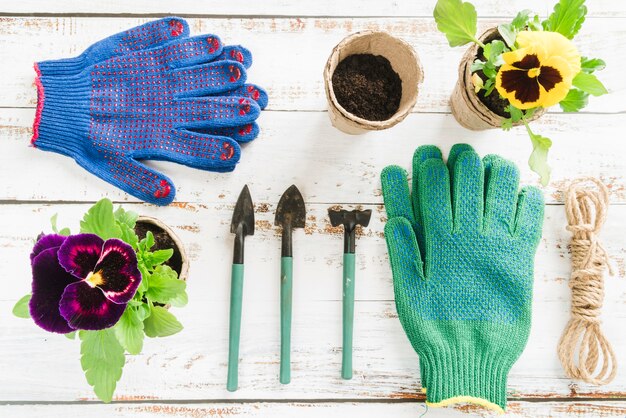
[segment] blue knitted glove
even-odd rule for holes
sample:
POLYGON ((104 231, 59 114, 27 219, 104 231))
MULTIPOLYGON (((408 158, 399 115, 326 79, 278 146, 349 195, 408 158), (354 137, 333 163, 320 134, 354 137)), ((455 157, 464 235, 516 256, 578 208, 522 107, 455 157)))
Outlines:
POLYGON ((32 143, 36 147, 70 156, 80 165, 104 180, 145 201, 161 205, 169 204, 176 194, 170 179, 137 161, 149 159, 171 161, 201 169, 221 172, 232 171, 241 154, 237 140, 245 141, 256 135, 258 128, 254 122, 267 102, 267 94, 257 86, 245 84, 246 70, 242 63, 225 59, 242 55, 244 63, 249 53, 244 48, 231 47, 225 55, 218 36, 205 35, 196 37, 178 39, 155 48, 138 50, 126 55, 117 55, 87 67, 75 75, 48 75, 51 65, 37 78, 38 102, 32 143))
POLYGON ((166 17, 129 29, 106 38, 93 44, 77 57, 39 62, 38 67, 41 74, 45 76, 74 75, 78 74, 87 67, 115 56, 125 55, 134 51, 149 49, 160 46, 181 38, 187 38, 189 34, 189 28, 187 23, 184 19, 176 17, 166 17))

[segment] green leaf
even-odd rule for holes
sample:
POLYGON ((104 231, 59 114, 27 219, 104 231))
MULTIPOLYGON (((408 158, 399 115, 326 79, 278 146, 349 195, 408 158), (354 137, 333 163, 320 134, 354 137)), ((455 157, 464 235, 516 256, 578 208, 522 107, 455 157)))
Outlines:
POLYGON ((559 104, 561 108, 564 112, 577 112, 583 108, 588 104, 588 98, 589 94, 579 89, 574 88, 569 91, 567 95, 559 104))
POLYGON ((485 64, 485 62, 478 59, 476 59, 472 64, 470 69, 472 74, 473 73, 482 70, 485 64))
POLYGON ((166 337, 180 332, 183 328, 182 324, 166 309, 160 306, 153 306, 151 314, 148 318, 144 320, 144 330, 146 335, 151 338, 158 337, 166 337))
POLYGON ((64 334, 64 335, 67 339, 74 340, 76 336, 77 331, 72 331, 72 332, 64 334))
POLYGON ((29 303, 31 298, 31 294, 27 294, 17 301, 12 310, 13 315, 20 318, 31 318, 29 307, 29 303))
POLYGON ((86 377, 87 381, 93 388, 95 393, 99 399, 106 403, 111 401, 115 390, 117 381, 121 378, 123 367, 125 363, 124 349, 118 341, 113 330, 109 328, 104 330, 96 331, 79 331, 79 337, 81 340, 81 365, 86 377))
POLYGON ((548 152, 553 142, 549 138, 533 133, 527 123, 526 126, 527 130, 533 146, 533 150, 529 158, 528 163, 532 171, 536 173, 540 176, 541 183, 544 187, 548 184, 551 170, 547 162, 548 152))
POLYGON ((117 224, 120 228, 121 233, 120 235, 120 239, 132 246, 136 251, 138 248, 138 244, 139 240, 133 228, 129 227, 126 223, 121 223, 117 220, 117 224))
POLYGON ((188 303, 188 295, 186 291, 184 291, 180 293, 175 297, 171 299, 170 299, 168 303, 174 307, 178 307, 178 308, 186 306, 188 303))
POLYGON ((127 352, 131 354, 139 354, 143 346, 144 330, 143 318, 140 317, 136 308, 132 306, 127 306, 121 318, 113 328, 118 341, 127 352))
POLYGON ((580 29, 585 20, 585 16, 587 12, 587 8, 584 4, 586 0, 560 0, 554 7, 554 11, 543 23, 544 30, 556 32, 560 33, 569 39, 573 39, 580 29))
POLYGON ((152 273, 149 280, 148 290, 146 291, 145 296, 152 301, 157 301, 164 304, 170 303, 171 300, 177 298, 186 288, 186 284, 184 281, 177 279, 177 273, 167 265, 159 265, 152 273))
POLYGON ((515 123, 519 122, 522 118, 524 116, 523 112, 519 109, 512 105, 508 105, 505 109, 506 111, 510 113, 512 122, 515 123))
POLYGON ((581 70, 586 73, 591 73, 602 70, 606 67, 606 62, 601 59, 596 58, 592 59, 585 57, 581 57, 581 70))
POLYGON ((120 206, 114 213, 115 218, 118 222, 128 226, 129 228, 134 229, 138 216, 138 214, 132 211, 126 211, 120 206))
POLYGON ((156 266, 161 264, 170 259, 173 254, 173 249, 166 249, 164 250, 158 250, 154 252, 145 255, 144 262, 150 267, 156 266))
POLYGON ((54 214, 50 219, 52 231, 59 235, 65 236, 69 236, 71 233, 69 228, 63 228, 59 231, 57 225, 57 220, 58 214, 54 214))
POLYGON ((595 75, 581 71, 573 78, 572 85, 578 88, 583 91, 588 93, 594 96, 598 96, 609 93, 604 86, 597 78, 595 75))
POLYGON ((113 207, 112 202, 108 199, 102 199, 91 208, 87 212, 80 223, 81 233, 93 233, 105 240, 111 238, 121 238, 121 229, 117 224, 113 212, 113 207))
POLYGON ((471 42, 479 43, 475 37, 477 28, 476 24, 477 20, 477 15, 474 7, 471 3, 463 2, 460 0, 438 0, 433 13, 439 31, 445 34, 451 47, 461 46, 471 42))
POLYGON ((146 236, 145 238, 140 241, 139 242, 139 250, 146 251, 153 247, 155 242, 154 237, 151 231, 147 231, 146 236))
POLYGON ((146 303, 142 303, 141 305, 137 307, 137 311, 136 314, 138 318, 142 321, 143 321, 148 317, 149 317, 151 313, 150 304, 146 303))
POLYGON ((530 20, 530 15, 532 14, 532 10, 526 9, 519 12, 511 22, 511 27, 518 32, 525 29, 528 25, 530 20))
POLYGON ((501 122, 501 127, 504 131, 508 131, 513 128, 513 123, 511 118, 504 118, 501 122))
POLYGON ((139 260, 138 264, 138 268, 141 274, 142 278, 142 279, 137 290, 136 297, 139 296, 143 296, 143 295, 148 288, 148 283, 150 275, 150 274, 147 268, 144 263, 140 260, 139 260))
POLYGON ((514 47, 517 34, 517 32, 511 24, 500 24, 498 27, 498 31, 508 46, 512 48, 514 47))
POLYGON ((540 22, 539 17, 538 15, 535 15, 532 19, 527 22, 527 25, 530 31, 542 31, 543 29, 542 23, 540 22))

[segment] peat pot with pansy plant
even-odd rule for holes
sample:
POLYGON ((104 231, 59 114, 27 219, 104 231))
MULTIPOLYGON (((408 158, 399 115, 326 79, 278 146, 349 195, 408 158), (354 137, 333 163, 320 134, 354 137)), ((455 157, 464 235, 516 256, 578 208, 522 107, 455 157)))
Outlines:
POLYGON ((531 130, 530 123, 541 116, 546 109, 557 104, 566 112, 576 112, 587 105, 589 95, 598 96, 608 93, 606 89, 593 73, 606 67, 603 60, 581 56, 572 41, 584 22, 587 11, 584 0, 559 0, 551 14, 544 20, 530 10, 524 10, 518 13, 510 23, 502 24, 477 37, 477 15, 473 4, 460 0, 438 0, 433 13, 438 29, 445 34, 451 47, 473 44, 463 57, 459 67, 459 78, 451 97, 452 113, 460 124, 468 129, 479 130, 500 127, 506 131, 519 124, 524 126, 532 142, 533 150, 529 159, 529 167, 540 176, 541 183, 545 185, 549 182, 550 168, 547 161, 548 151, 552 144, 550 139, 535 133, 531 130))
POLYGON ((56 214, 52 219, 52 233, 39 235, 31 252, 32 284, 31 292, 16 303, 12 313, 19 317, 30 318, 43 330, 81 340, 80 361, 87 380, 98 398, 105 402, 111 401, 125 363, 125 354, 139 354, 142 350, 144 337, 165 337, 178 333, 183 327, 169 310, 170 306, 181 307, 187 304, 186 281, 187 259, 184 249, 175 235, 169 228, 153 218, 139 217, 136 213, 119 208, 115 211, 110 200, 103 199, 90 208, 80 223, 80 234, 71 234, 68 228, 56 228, 56 214))

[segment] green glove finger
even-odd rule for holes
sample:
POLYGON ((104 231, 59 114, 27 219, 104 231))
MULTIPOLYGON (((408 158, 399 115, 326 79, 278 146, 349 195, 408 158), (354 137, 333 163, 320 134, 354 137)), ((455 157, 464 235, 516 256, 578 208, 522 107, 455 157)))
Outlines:
POLYGON ((476 151, 468 144, 461 143, 453 145, 448 156, 447 165, 451 176, 451 180, 454 181, 453 168, 456 162, 458 157, 463 153, 467 151, 472 152, 476 151))
POLYGON ((475 151, 470 146, 470 149, 455 155, 451 166, 448 161, 450 173, 452 177, 452 198, 454 225, 454 230, 459 231, 478 232, 482 231, 483 222, 484 190, 484 169, 481 159, 475 151))
POLYGON ((489 155, 484 158, 486 191, 485 202, 484 225, 485 232, 497 234, 513 234, 519 182, 519 171, 513 163, 502 158, 496 155, 489 155))
MULTIPOLYGON (((423 225, 419 208, 418 178, 421 165, 429 159, 442 159, 442 154, 439 148, 433 145, 425 145, 417 148, 414 153, 412 162, 413 166, 412 188, 413 192, 413 205, 416 218, 419 225, 423 225)), ((423 236, 421 240, 418 234, 418 241, 422 250, 424 249, 422 245, 423 241, 423 236)))
MULTIPOLYGON (((450 186, 448 169, 441 159, 430 159, 422 163, 418 178, 418 187, 420 211, 421 211, 426 236, 430 236, 434 235, 438 232, 444 232, 448 233, 452 231, 452 216, 450 196, 450 186)), ((428 272, 425 273, 429 276, 428 272)))
POLYGON ((520 191, 518 198, 518 204, 515 225, 515 235, 523 240, 528 240, 536 245, 540 241, 544 214, 544 200, 542 192, 535 187, 527 186, 520 191))
POLYGON ((384 168, 381 174, 381 178, 383 197, 388 218, 389 219, 400 217, 406 218, 414 226, 415 222, 408 186, 407 174, 405 170, 398 166, 392 165, 384 168))
POLYGON ((411 287, 419 284, 418 279, 424 279, 422 258, 418 247, 413 228, 407 219, 399 217, 397 218, 389 219, 385 226, 385 235, 394 281, 394 288, 396 292, 408 293, 412 293, 411 287))

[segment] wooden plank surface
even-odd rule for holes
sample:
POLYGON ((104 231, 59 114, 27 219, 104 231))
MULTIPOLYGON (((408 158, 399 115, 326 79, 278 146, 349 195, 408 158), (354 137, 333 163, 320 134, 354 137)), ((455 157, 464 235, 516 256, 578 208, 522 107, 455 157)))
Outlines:
MULTIPOLYGON (((326 0, 290 2, 282 0, 268 0, 261 2, 253 2, 242 0, 200 2, 193 0, 136 0, 131 2, 122 0, 107 0, 104 4, 74 0, 57 1, 53 2, 42 0, 23 0, 4 4, 2 10, 6 14, 64 14, 115 15, 119 14, 156 15, 169 15, 174 14, 207 16, 222 15, 239 16, 322 16, 326 17, 339 16, 388 16, 395 17, 418 16, 432 16, 434 2, 428 1, 400 0, 389 1, 371 0, 359 0, 357 8, 352 2, 326 0)), ((477 4, 477 11, 480 16, 511 16, 525 8, 531 9, 543 15, 548 15, 552 9, 552 3, 539 0, 514 1, 482 0, 477 4)), ((626 16, 621 0, 594 0, 589 9, 589 17, 605 17, 626 16)))
MULTIPOLYGON (((317 402, 313 403, 301 402, 275 403, 172 403, 164 404, 148 402, 140 404, 83 405, 32 405, 10 406, 3 408, 8 416, 22 417, 27 416, 44 416, 48 418, 65 418, 69 415, 81 415, 96 418, 114 417, 141 418, 147 417, 156 418, 174 417, 181 418, 222 418, 243 416, 256 418, 261 417, 283 418, 292 417, 306 418, 321 417, 329 418, 362 417, 427 418, 436 417, 441 418, 494 417, 493 413, 488 412, 478 407, 463 405, 442 409, 429 409, 422 403, 407 402, 399 403, 365 403, 345 402, 337 403, 317 402)), ((613 401, 607 402, 574 402, 566 404, 559 402, 509 402, 506 417, 520 418, 603 417, 623 417, 626 413, 626 402, 613 401)))
MULTIPOLYGON (((278 383, 280 238, 273 222, 274 203, 256 202, 257 232, 246 244, 246 275, 240 363, 240 390, 231 394, 225 390, 230 265, 233 237, 228 233, 233 206, 229 204, 189 205, 158 208, 148 205, 131 205, 138 212, 161 218, 175 229, 190 252, 189 307, 174 310, 186 329, 175 338, 148 340, 141 355, 129 357, 117 395, 121 399, 144 397, 161 400, 206 399, 420 399, 417 358, 403 332, 395 312, 391 277, 383 234, 385 214, 380 206, 365 206, 375 211, 370 226, 360 235, 357 245, 357 268, 354 359, 355 377, 350 382, 340 379, 341 335, 341 231, 327 223, 327 204, 308 204, 308 227, 295 232, 294 302, 292 383, 287 386, 278 383)), ((570 267, 567 246, 569 239, 562 205, 547 206, 544 233, 536 259, 532 333, 527 348, 510 373, 509 390, 512 398, 582 396, 587 397, 626 396, 626 375, 620 373, 613 384, 601 388, 573 383, 564 376, 556 355, 557 342, 569 316, 569 289, 567 283, 570 267)), ((3 314, 0 318, 0 339, 3 343, 3 378, 0 382, 0 401, 69 401, 94 398, 84 380, 77 356, 79 343, 41 331, 29 321, 3 314), (24 373, 25 367, 36 372, 24 373)), ((0 312, 8 312, 14 301, 28 291, 30 274, 27 259, 35 236, 47 228, 48 218, 59 212, 59 224, 76 229, 78 219, 89 206, 84 204, 47 205, 35 204, 3 205, 3 225, 0 236, 3 260, 12 260, 7 276, 11 278, 0 297, 0 312)), ((604 330, 617 349, 626 346, 623 324, 626 319, 625 243, 623 233, 626 223, 626 205, 613 205, 602 237, 619 275, 607 280, 604 330)))
MULTIPOLYGON (((517 128, 508 133, 497 130, 474 132, 464 129, 448 114, 412 114, 403 122, 392 129, 355 137, 341 133, 331 126, 326 112, 264 112, 260 120, 262 132, 259 138, 243 147, 241 162, 233 173, 221 174, 205 172, 167 162, 148 162, 170 177, 177 187, 177 201, 203 204, 221 202, 234 203, 243 184, 249 183, 256 201, 277 202, 283 191, 293 182, 303 189, 307 203, 382 203, 379 174, 387 164, 398 164, 410 171, 411 155, 418 145, 436 144, 447 154, 452 145, 458 142, 470 142, 481 155, 496 153, 515 161, 522 173, 522 183, 538 185, 538 177, 526 166, 532 147, 525 130, 517 128)), ((114 200, 136 202, 134 198, 91 175, 67 157, 29 147, 34 109, 0 109, 0 178, 10 178, 27 168, 29 175, 4 184, 0 189, 0 201, 95 201, 104 195, 114 200)), ((593 115, 551 114, 534 123, 535 131, 553 139, 554 144, 550 152, 550 163, 553 168, 551 184, 544 189, 547 203, 559 203, 562 199, 560 192, 571 179, 581 176, 593 175, 599 177, 609 185, 613 203, 624 203, 626 199, 624 180, 626 164, 616 126, 624 126, 626 114, 593 115)))
MULTIPOLYGON (((491 416, 480 408, 468 406, 426 411, 420 391, 418 363, 397 319, 383 233, 385 217, 378 176, 384 165, 397 163, 409 169, 411 152, 421 144, 437 144, 446 153, 455 142, 470 142, 480 154, 497 153, 515 161, 522 170, 522 183, 538 184, 525 162, 532 148, 523 129, 505 133, 499 131, 473 132, 461 128, 449 113, 448 98, 456 80, 456 66, 465 48, 450 49, 431 18, 433 3, 410 0, 345 2, 290 2, 271 0, 263 2, 119 1, 94 2, 25 0, 0 5, 0 250, 0 265, 5 267, 0 295, 0 417, 118 416, 122 417, 295 416, 432 417, 491 416), (166 163, 150 163, 171 177, 177 185, 177 203, 164 209, 141 203, 85 172, 68 158, 28 147, 36 100, 32 61, 73 55, 105 36, 171 12, 189 17, 192 34, 215 32, 227 43, 242 43, 253 51, 255 58, 249 79, 269 89, 270 105, 261 117, 262 135, 244 148, 242 162, 234 173, 217 175, 166 163), (174 310, 186 329, 176 337, 147 341, 142 355, 129 356, 114 405, 97 404, 79 366, 79 343, 45 333, 30 322, 9 315, 12 304, 30 288, 28 257, 35 235, 48 228, 48 218, 58 212, 60 224, 76 228, 79 218, 92 202, 106 196, 140 213, 160 217, 180 235, 190 254, 189 307, 174 310), (414 112, 394 129, 356 137, 341 134, 328 124, 321 72, 331 48, 349 33, 367 29, 386 29, 415 46, 427 74, 414 112), (292 383, 286 387, 278 383, 279 308, 278 304, 279 236, 273 224, 275 205, 284 189, 294 182, 302 189, 308 208, 307 229, 295 233, 294 331, 292 383), (256 204, 257 234, 248 243, 239 391, 233 394, 225 391, 229 282, 232 241, 228 228, 235 199, 244 182, 249 184, 256 204), (358 244, 354 379, 346 382, 339 377, 341 350, 341 233, 326 221, 326 208, 338 204, 350 208, 357 204, 375 211, 371 226, 360 234, 358 244)), ((608 66, 600 75, 611 94, 593 99, 583 114, 573 115, 553 111, 534 124, 535 130, 553 139, 552 181, 544 190, 547 202, 544 232, 537 257, 532 330, 528 346, 509 378, 509 417, 625 417, 626 375, 621 370, 613 384, 599 388, 566 379, 556 356, 556 344, 569 315, 569 243, 560 191, 569 180, 584 175, 599 176, 610 188, 612 206, 601 238, 611 256, 617 277, 607 278, 603 328, 622 362, 626 339, 622 329, 626 316, 626 208, 625 173, 626 81, 622 71, 626 63, 626 8, 620 0, 594 0, 577 44, 583 54, 605 58, 608 66)), ((481 0, 477 5, 481 30, 507 20, 520 8, 532 8, 546 16, 553 2, 481 0)))
MULTIPOLYGON (((286 18, 280 19, 218 18, 214 19, 189 19, 191 34, 217 33, 225 43, 235 44, 242 43, 253 52, 254 62, 249 74, 249 79, 267 89, 270 96, 268 110, 308 111, 324 111, 326 105, 322 75, 323 68, 333 47, 350 33, 362 30, 385 30, 409 42, 416 50, 424 67, 425 79, 421 86, 415 112, 440 113, 449 111, 448 100, 457 79, 458 63, 466 48, 450 48, 443 34, 437 31, 433 18, 286 18)), ((77 55, 93 43, 109 35, 150 20, 146 18, 83 18, 19 18, 5 17, 0 19, 0 72, 2 79, 3 93, 0 97, 0 107, 35 107, 36 91, 32 86, 34 75, 32 65, 34 61, 77 55)), ((626 81, 619 70, 621 63, 626 61, 626 49, 621 47, 626 44, 626 18, 588 19, 575 42, 582 55, 604 58, 608 68, 598 74, 612 94, 599 98, 591 98, 585 112, 620 113, 626 112, 626 81)), ((479 32, 507 20, 506 19, 479 19, 479 32)))

